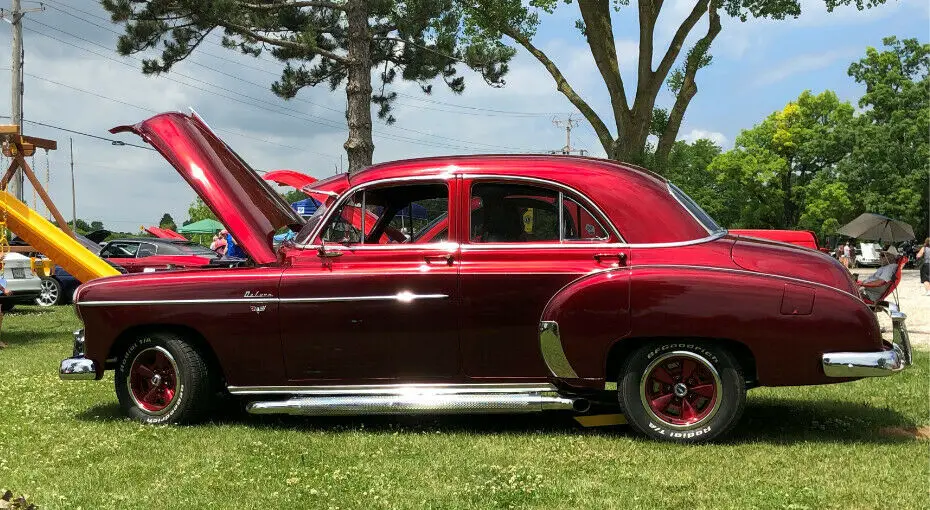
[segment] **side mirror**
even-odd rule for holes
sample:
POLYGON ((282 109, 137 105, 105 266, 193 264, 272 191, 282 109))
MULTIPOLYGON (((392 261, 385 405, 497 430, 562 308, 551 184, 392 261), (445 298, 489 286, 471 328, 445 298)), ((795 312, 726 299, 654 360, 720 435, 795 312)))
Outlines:
POLYGON ((325 241, 321 239, 321 244, 317 251, 318 257, 325 260, 334 258, 342 256, 344 252, 338 251, 327 251, 325 241))

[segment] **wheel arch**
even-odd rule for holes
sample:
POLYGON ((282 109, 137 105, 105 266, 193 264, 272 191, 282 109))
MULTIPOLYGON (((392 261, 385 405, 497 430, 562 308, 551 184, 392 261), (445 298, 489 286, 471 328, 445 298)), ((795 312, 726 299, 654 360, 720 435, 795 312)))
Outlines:
POLYGON ((135 325, 124 330, 117 336, 110 348, 106 358, 106 369, 114 369, 117 361, 129 347, 132 341, 146 335, 156 333, 171 333, 180 337, 191 345, 202 354, 215 371, 214 373, 219 374, 225 381, 225 374, 214 349, 206 339, 204 335, 191 326, 177 324, 154 323, 135 325))
POLYGON ((756 358, 751 348, 746 344, 736 340, 721 338, 684 337, 663 337, 642 337, 626 338, 615 342, 609 347, 604 368, 605 372, 605 381, 614 382, 628 356, 643 345, 683 341, 698 342, 716 345, 724 348, 735 357, 743 372, 747 387, 757 386, 757 375, 756 358))

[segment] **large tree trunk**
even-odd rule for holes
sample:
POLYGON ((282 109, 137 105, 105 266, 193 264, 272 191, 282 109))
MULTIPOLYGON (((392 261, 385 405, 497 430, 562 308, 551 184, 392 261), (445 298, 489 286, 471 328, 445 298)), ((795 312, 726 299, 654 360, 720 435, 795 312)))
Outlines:
POLYGON ((370 41, 367 4, 366 0, 346 0, 346 11, 348 44, 347 85, 346 89, 347 99, 347 121, 349 132, 348 138, 344 145, 348 156, 349 173, 353 173, 372 164, 374 145, 372 139, 371 94, 372 95, 370 41))

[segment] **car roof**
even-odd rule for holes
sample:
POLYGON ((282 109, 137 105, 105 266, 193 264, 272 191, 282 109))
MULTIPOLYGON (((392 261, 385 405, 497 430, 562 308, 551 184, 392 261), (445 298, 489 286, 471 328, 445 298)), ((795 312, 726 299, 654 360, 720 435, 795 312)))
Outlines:
POLYGON ((708 231, 672 195, 666 179, 642 167, 610 160, 587 157, 559 155, 467 155, 419 158, 376 164, 346 178, 347 187, 388 179, 443 177, 455 173, 466 177, 485 174, 494 176, 548 180, 575 190, 595 203, 618 228, 626 241, 632 243, 662 243, 688 241, 708 236, 708 231))

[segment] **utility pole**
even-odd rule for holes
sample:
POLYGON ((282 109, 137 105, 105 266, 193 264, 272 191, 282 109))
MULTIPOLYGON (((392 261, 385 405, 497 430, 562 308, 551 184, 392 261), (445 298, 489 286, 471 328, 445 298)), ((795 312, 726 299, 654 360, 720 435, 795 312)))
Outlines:
POLYGON ((566 144, 562 149, 550 151, 548 152, 552 154, 557 154, 570 155, 576 152, 580 155, 584 156, 587 152, 585 149, 573 149, 571 143, 571 133, 572 129, 580 124, 580 120, 574 119, 570 115, 565 119, 560 119, 552 118, 552 124, 558 128, 564 128, 566 132, 566 144))
MULTIPOLYGON (((46 7, 40 3, 40 7, 23 10, 21 6, 21 0, 12 0, 11 10, 0 9, 0 18, 9 22, 12 26, 12 103, 11 112, 12 122, 20 127, 20 134, 23 134, 23 66, 24 54, 22 34, 22 19, 27 13, 44 11, 46 7)), ((10 192, 21 201, 23 200, 24 175, 18 168, 9 184, 10 192)))
POLYGON ((76 200, 75 185, 74 170, 73 147, 73 138, 69 136, 70 152, 70 165, 71 173, 72 195, 72 213, 73 221, 72 225, 76 226, 76 200))

